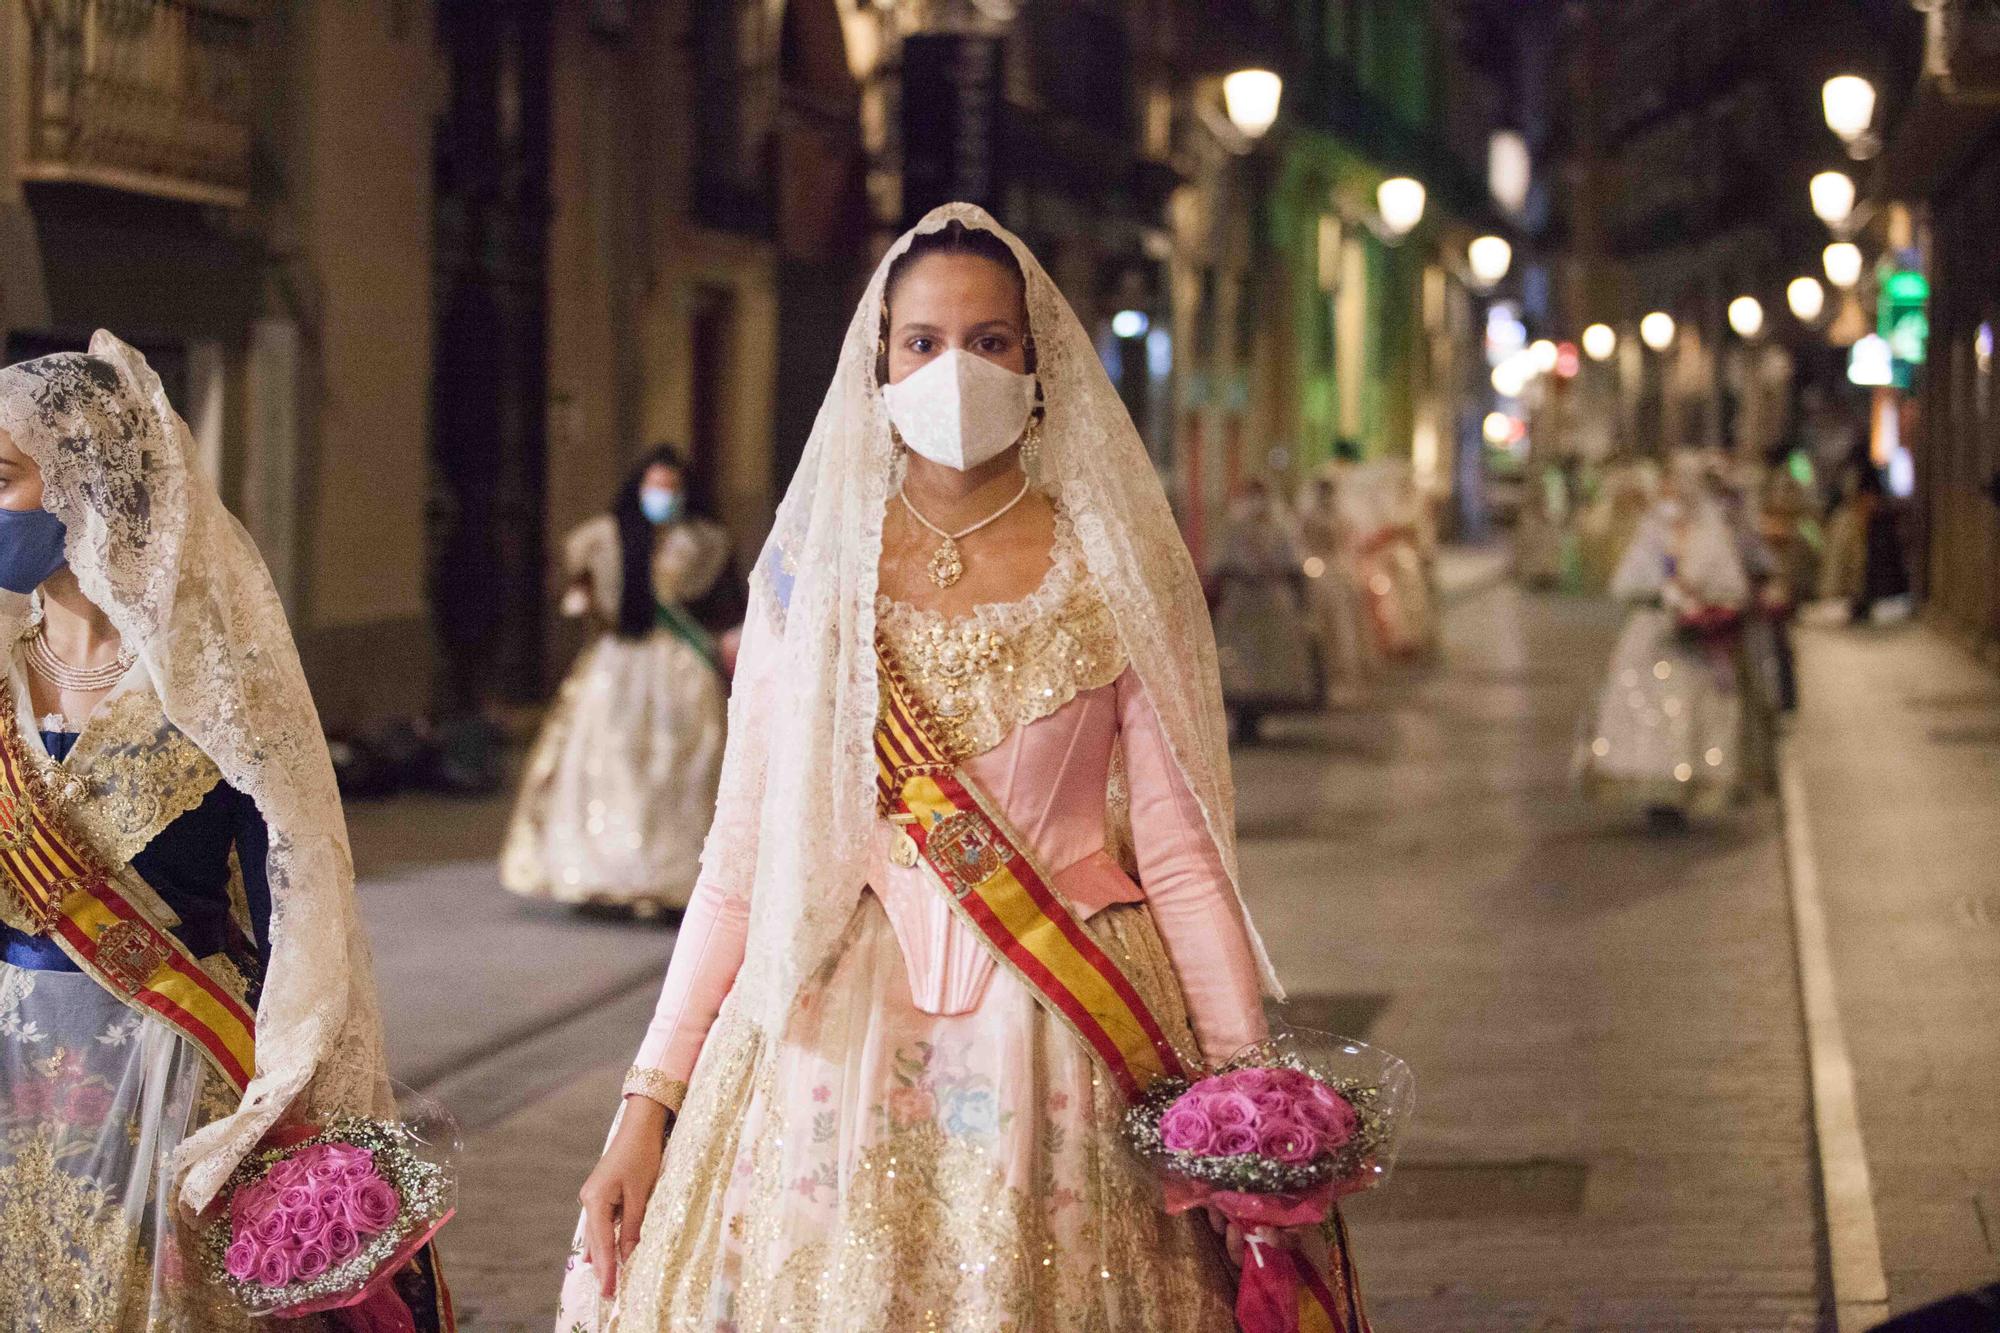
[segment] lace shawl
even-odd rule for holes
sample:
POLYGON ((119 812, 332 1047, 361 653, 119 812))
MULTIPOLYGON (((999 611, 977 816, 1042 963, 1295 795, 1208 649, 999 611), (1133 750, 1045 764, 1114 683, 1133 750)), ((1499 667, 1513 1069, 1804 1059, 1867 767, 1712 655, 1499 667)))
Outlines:
MULTIPOLYGON (((86 595, 103 610, 148 670, 167 718, 212 760, 226 781, 252 797, 270 829, 271 955, 256 1019, 256 1073, 235 1112, 199 1130, 181 1145, 174 1164, 186 1171, 181 1197, 192 1208, 204 1207, 237 1163, 292 1106, 315 1118, 337 1113, 386 1114, 392 1112, 369 951, 357 917, 349 843, 327 747, 278 595, 254 545, 195 467, 191 437, 142 355, 105 331, 96 333, 87 355, 59 353, 0 370, 0 426, 39 465, 45 485, 44 506, 67 525, 66 556, 86 595)), ((28 601, 0 592, 0 642, 11 643, 28 601)))
MULTIPOLYGON (((1085 331, 1047 273, 1022 244, 981 209, 960 203, 934 210, 885 254, 852 319, 833 380, 753 576, 717 812, 704 852, 704 876, 728 891, 749 896, 750 935, 737 1001, 771 1032, 782 1026, 801 987, 828 957, 863 890, 874 815, 872 738, 877 714, 877 577, 884 511, 894 472, 890 427, 875 374, 887 269, 918 231, 937 230, 953 219, 1000 236, 1013 250, 1027 279, 1029 316, 1046 410, 1040 475, 1063 496, 1086 565, 1112 614, 1127 657, 1152 698, 1170 745, 1231 879, 1236 882, 1233 795, 1213 638, 1200 586, 1156 472, 1085 331)), ((1245 909, 1245 920, 1267 989, 1281 993, 1245 909)))

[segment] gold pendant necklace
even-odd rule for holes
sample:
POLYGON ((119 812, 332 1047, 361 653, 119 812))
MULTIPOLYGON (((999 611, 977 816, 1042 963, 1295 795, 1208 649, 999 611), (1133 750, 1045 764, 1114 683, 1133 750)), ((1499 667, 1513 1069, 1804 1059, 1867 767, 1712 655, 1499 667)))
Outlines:
POLYGON ((964 560, 957 542, 998 520, 1023 500, 1031 488, 1031 480, 1024 477, 1021 489, 1007 502, 987 517, 955 533, 948 532, 922 515, 909 500, 905 488, 899 487, 898 496, 905 508, 920 525, 941 539, 928 564, 926 573, 935 586, 942 590, 951 587, 961 579, 965 571, 964 560))

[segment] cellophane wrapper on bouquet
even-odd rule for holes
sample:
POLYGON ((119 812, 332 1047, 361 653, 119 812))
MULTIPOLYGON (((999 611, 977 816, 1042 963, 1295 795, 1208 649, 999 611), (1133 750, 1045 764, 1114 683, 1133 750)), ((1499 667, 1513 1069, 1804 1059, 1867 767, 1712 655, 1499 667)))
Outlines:
POLYGON ((1291 1333, 1300 1328, 1301 1305, 1330 1304, 1332 1326, 1358 1333, 1359 1313, 1344 1321, 1336 1307, 1358 1304, 1358 1299, 1339 1300, 1310 1254, 1272 1243, 1276 1228, 1331 1228, 1338 1199, 1385 1184, 1393 1167, 1399 1139, 1414 1110, 1414 1078, 1404 1061, 1378 1048, 1330 1034, 1294 1030, 1248 1048, 1211 1073, 1194 1081, 1170 1078, 1155 1082, 1126 1115, 1131 1144, 1161 1167, 1169 1213, 1211 1206, 1237 1225, 1250 1241, 1238 1293, 1237 1320, 1246 1333, 1291 1333))
POLYGON ((273 1134, 231 1177, 202 1233, 203 1257, 211 1279, 221 1284, 253 1315, 296 1317, 394 1301, 389 1282, 455 1213, 461 1140, 456 1123, 437 1101, 397 1088, 401 1119, 338 1118, 322 1126, 296 1126, 273 1134))

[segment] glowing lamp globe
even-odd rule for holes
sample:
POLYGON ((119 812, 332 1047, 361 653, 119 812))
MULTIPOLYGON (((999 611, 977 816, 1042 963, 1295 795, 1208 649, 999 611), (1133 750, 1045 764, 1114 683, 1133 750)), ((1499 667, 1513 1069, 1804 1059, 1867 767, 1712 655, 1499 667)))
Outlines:
POLYGON ((1277 119, 1283 86, 1281 77, 1274 72, 1263 69, 1243 69, 1224 78, 1223 93, 1226 113, 1233 125, 1249 139, 1258 139, 1268 132, 1277 119))
POLYGON ((1840 171, 1825 171, 1814 176, 1809 185, 1812 208, 1816 216, 1829 226, 1838 227, 1844 225, 1852 213, 1856 197, 1855 185, 1850 177, 1840 171))
POLYGON ((1824 115, 1829 128, 1846 143, 1854 143, 1869 131, 1876 103, 1876 91, 1869 81, 1857 75, 1840 75, 1827 80, 1822 89, 1822 103, 1824 115))
POLYGON ((1427 195, 1425 187, 1419 182, 1407 177, 1394 177, 1382 182, 1377 189, 1378 210, 1385 228, 1395 239, 1407 236, 1421 221, 1425 210, 1427 195))
POLYGON ((1504 278, 1511 267, 1512 247, 1504 238, 1493 235, 1484 235, 1473 240, 1468 247, 1468 264, 1475 280, 1483 287, 1492 287, 1504 278))
POLYGON ((1615 353, 1618 342, 1616 332, 1607 324, 1597 323, 1586 327, 1581 336, 1581 344, 1586 355, 1593 361, 1605 362, 1615 353))
POLYGON ((1664 352, 1672 345, 1676 331, 1675 320, 1665 312, 1655 311, 1645 316, 1640 325, 1640 336, 1646 346, 1656 352, 1664 352))
POLYGON ((1787 288, 1787 302, 1794 316, 1803 323, 1810 324, 1817 320, 1825 309, 1825 289, 1817 279, 1809 276, 1801 276, 1791 281, 1787 288))
POLYGON ((1761 303, 1751 296, 1745 295, 1733 299, 1726 312, 1731 328, 1742 338, 1753 339, 1763 330, 1765 316, 1761 303))
POLYGON ((1837 288, 1845 290, 1853 287, 1859 282, 1863 268, 1863 257, 1859 247, 1850 242, 1842 241, 1827 246, 1823 253, 1823 263, 1829 282, 1837 288))

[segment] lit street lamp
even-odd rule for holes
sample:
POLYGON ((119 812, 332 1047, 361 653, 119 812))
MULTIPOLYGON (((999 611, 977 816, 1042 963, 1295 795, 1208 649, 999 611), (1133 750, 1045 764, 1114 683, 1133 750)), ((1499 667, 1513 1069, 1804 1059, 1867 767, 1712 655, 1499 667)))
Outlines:
POLYGON ((1857 193, 1852 179, 1842 171, 1826 171, 1815 175, 1810 182, 1811 203, 1815 215, 1831 227, 1839 227, 1845 224, 1852 212, 1857 193))
POLYGON ((1245 69, 1229 74, 1223 81, 1223 94, 1226 112, 1231 123, 1250 140, 1260 139, 1276 121, 1282 94, 1282 78, 1274 72, 1262 69, 1245 69))
POLYGON ((1664 352, 1672 345, 1676 331, 1675 320, 1665 312, 1655 311, 1645 316, 1640 323, 1640 337, 1647 347, 1656 352, 1664 352))
POLYGON ((1787 300, 1793 315, 1803 323, 1810 324, 1817 320, 1824 311, 1825 303, 1825 289, 1817 279, 1809 276, 1801 276, 1791 281, 1787 288, 1787 300))
POLYGON ((1512 248, 1508 241, 1496 235, 1484 235, 1473 240, 1468 247, 1468 264, 1475 279, 1482 287, 1491 288, 1505 277, 1511 266, 1512 248))
POLYGON ((1606 362, 1615 352, 1617 344, 1617 334, 1608 324, 1596 323, 1585 328, 1581 336, 1581 341, 1584 351, 1593 361, 1606 362))
POLYGON ((1823 252, 1823 263, 1828 279, 1836 288, 1845 289, 1851 288, 1859 282, 1863 266, 1863 256, 1858 247, 1850 242, 1841 241, 1828 245, 1823 252))
POLYGON ((1857 75, 1840 75, 1827 80, 1823 86, 1822 99, 1824 115, 1829 128, 1845 143, 1854 144, 1868 134, 1873 117, 1877 94, 1869 81, 1857 75))
POLYGON ((1754 339, 1762 330, 1764 323, 1764 312, 1760 302, 1752 296, 1743 295, 1732 300, 1727 310, 1727 317, 1732 329, 1743 339, 1754 339))
POLYGON ((1378 209, 1384 226, 1392 238, 1399 239, 1409 234, 1421 221, 1425 210, 1426 189, 1419 181, 1406 177, 1394 177, 1383 181, 1378 187, 1377 196, 1378 209))

